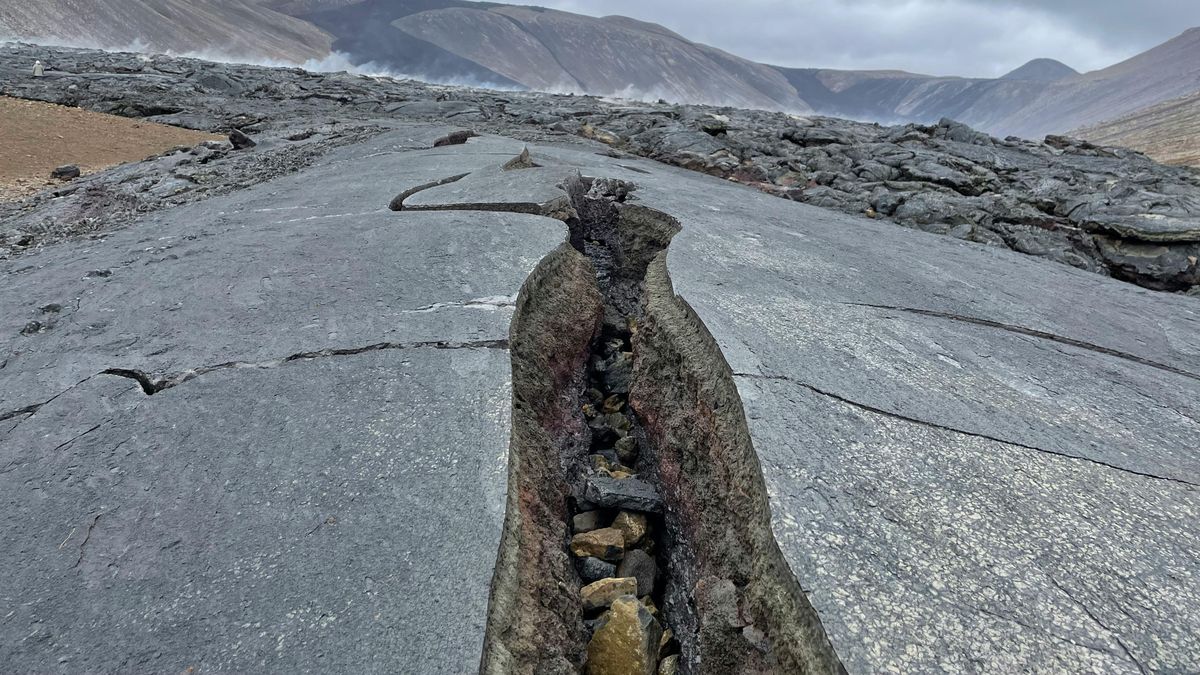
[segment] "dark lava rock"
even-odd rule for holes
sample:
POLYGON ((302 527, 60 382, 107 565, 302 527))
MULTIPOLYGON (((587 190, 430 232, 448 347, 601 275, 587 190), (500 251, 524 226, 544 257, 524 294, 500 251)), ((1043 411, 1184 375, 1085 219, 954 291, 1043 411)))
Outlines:
MULTIPOLYGON (((1038 141, 994 138, 952 120, 890 127, 831 118, 707 106, 624 102, 532 92, 496 92, 479 89, 448 89, 411 81, 206 62, 158 55, 151 59, 87 50, 13 44, 0 53, 0 80, 4 94, 218 132, 231 128, 234 147, 250 147, 247 130, 261 139, 293 139, 290 143, 264 145, 259 153, 207 153, 197 162, 218 164, 212 172, 196 176, 193 167, 174 167, 179 160, 153 160, 89 176, 89 188, 50 204, 50 191, 32 197, 0 227, 8 231, 37 231, 37 244, 119 228, 146 212, 249 186, 302 168, 328 149, 356 142, 399 120, 468 122, 475 131, 458 131, 438 140, 437 145, 465 142, 475 132, 493 132, 528 142, 569 142, 579 135, 621 149, 614 156, 639 156, 743 183, 775 196, 1040 257, 1156 290, 1188 292, 1200 277, 1200 179, 1196 169, 1161 165, 1137 152, 1060 137, 1038 141), (27 78, 29 62, 53 58, 55 78, 27 78), (99 201, 91 190, 98 185, 108 192, 99 201), (141 190, 145 183, 161 183, 161 189, 141 190)), ((625 393, 625 370, 618 365, 604 380, 609 393, 625 393)), ((0 244, 0 256, 23 253, 27 247, 9 237, 0 244)))
POLYGON ((81 171, 77 165, 65 165, 54 169, 51 173, 51 178, 59 180, 71 180, 80 177, 81 171))
POLYGON ((433 147, 442 147, 454 145, 460 145, 466 143, 469 139, 478 136, 473 130, 460 130, 451 133, 443 137, 438 139, 433 143, 433 147))
POLYGON ((661 511, 662 501, 654 487, 649 483, 637 478, 620 479, 599 475, 587 476, 584 496, 587 502, 604 507, 654 513, 661 511))
POLYGON ((255 141, 242 131, 238 129, 232 129, 229 134, 229 140, 235 149, 239 150, 252 148, 256 146, 257 142, 255 141))
POLYGON ((594 557, 588 557, 578 560, 578 566, 579 572, 581 577, 585 583, 591 583, 603 579, 615 577, 617 568, 614 564, 605 561, 594 557))
POLYGON ((637 579, 638 594, 643 596, 654 594, 658 568, 655 559, 643 550, 635 549, 627 552, 617 569, 617 577, 629 577, 637 579))

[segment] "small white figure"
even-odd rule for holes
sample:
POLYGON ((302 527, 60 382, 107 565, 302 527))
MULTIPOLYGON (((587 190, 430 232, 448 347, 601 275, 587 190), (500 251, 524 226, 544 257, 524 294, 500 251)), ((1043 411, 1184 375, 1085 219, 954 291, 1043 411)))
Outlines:
POLYGON ((44 77, 44 66, 40 60, 36 60, 33 69, 33 77, 44 77))

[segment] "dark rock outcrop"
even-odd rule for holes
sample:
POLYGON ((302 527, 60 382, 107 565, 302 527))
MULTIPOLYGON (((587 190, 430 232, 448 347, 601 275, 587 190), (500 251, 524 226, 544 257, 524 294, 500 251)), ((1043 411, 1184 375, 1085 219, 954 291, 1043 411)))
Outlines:
POLYGON ((605 142, 616 152, 638 155, 740 182, 782 197, 1042 257, 1158 290, 1187 291, 1200 283, 1200 176, 1192 169, 1160 165, 1135 152, 1056 137, 1043 142, 993 138, 956 122, 890 127, 841 120, 726 108, 606 102, 592 97, 448 89, 414 82, 153 57, 17 45, 0 51, 0 93, 130 115, 211 131, 237 128, 265 139, 281 139, 268 150, 225 156, 223 148, 207 146, 155 160, 170 170, 146 172, 149 183, 137 183, 138 166, 124 168, 120 181, 102 177, 77 182, 78 191, 50 204, 51 192, 36 196, 17 210, 0 206, 2 250, 17 251, 75 233, 104 231, 133 214, 232 190, 305 166, 323 151, 363 137, 400 120, 443 120, 458 127, 498 132, 530 141, 569 140, 576 135, 605 142), (55 67, 45 79, 28 77, 26 65, 38 57, 55 67), (198 86, 197 82, 234 82, 245 91, 232 100, 226 92, 198 86))

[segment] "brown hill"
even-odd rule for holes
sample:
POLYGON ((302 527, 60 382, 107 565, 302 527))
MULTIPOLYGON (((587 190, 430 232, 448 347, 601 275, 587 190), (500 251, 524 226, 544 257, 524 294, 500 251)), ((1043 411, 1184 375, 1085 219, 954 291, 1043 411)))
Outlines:
POLYGON ((1100 144, 1123 146, 1138 150, 1163 163, 1181 165, 1200 166, 1200 91, 1191 94, 1154 105, 1110 121, 1077 130, 1071 134, 1100 144))
POLYGON ((68 0, 39 0, 35 2, 0 0, 0 38, 5 36, 110 48, 140 45, 155 51, 218 53, 226 55, 275 59, 297 63, 329 55, 332 38, 312 24, 276 11, 263 0, 87 0, 83 2, 68 0))

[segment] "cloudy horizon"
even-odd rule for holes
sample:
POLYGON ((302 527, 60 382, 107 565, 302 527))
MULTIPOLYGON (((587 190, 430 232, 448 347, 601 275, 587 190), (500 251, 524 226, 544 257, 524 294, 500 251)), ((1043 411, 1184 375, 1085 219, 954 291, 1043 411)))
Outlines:
POLYGON ((717 0, 661 0, 652 4, 639 0, 542 0, 539 5, 596 16, 619 14, 664 25, 691 40, 715 46, 748 59, 781 66, 850 69, 896 69, 939 75, 998 77, 1035 58, 1054 58, 1082 72, 1105 68, 1162 43, 1200 24, 1200 1, 1184 6, 1177 0, 1144 0, 1136 4, 1121 0, 845 0, 833 3, 816 0, 745 0, 735 4, 717 0))

